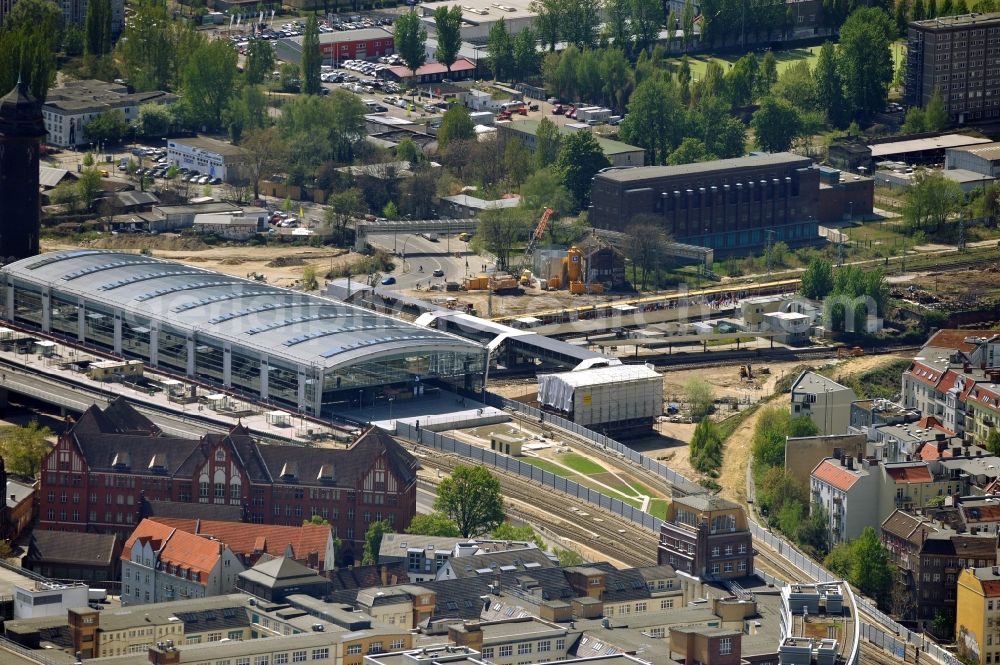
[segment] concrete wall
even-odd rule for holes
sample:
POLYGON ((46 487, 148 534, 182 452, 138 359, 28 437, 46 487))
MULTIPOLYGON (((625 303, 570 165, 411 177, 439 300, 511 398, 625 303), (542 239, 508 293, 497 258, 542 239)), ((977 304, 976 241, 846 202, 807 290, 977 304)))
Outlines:
POLYGON ((835 447, 842 449, 846 455, 855 457, 865 452, 866 436, 859 434, 848 435, 814 436, 808 437, 791 437, 786 440, 785 457, 785 469, 804 485, 809 486, 811 472, 824 458, 833 456, 835 447))

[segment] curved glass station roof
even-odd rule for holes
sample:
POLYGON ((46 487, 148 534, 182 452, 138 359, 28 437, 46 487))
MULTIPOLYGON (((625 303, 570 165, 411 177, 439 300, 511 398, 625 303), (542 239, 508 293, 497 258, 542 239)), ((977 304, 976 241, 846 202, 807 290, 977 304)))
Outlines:
POLYGON ((214 338, 299 363, 326 369, 389 355, 426 351, 482 352, 482 347, 462 338, 337 301, 298 292, 145 255, 99 250, 77 250, 49 253, 16 261, 1 270, 17 282, 37 285, 61 300, 83 299, 78 304, 121 310, 124 325, 133 325, 136 319, 154 320, 179 331, 214 338))

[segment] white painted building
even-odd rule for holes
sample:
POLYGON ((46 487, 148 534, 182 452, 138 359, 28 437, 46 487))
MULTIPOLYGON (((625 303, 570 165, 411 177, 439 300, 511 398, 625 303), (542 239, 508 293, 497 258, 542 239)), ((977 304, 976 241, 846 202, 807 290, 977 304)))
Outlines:
POLYGON ((181 168, 186 168, 197 171, 201 174, 219 178, 228 183, 236 183, 245 182, 249 177, 247 153, 242 149, 227 142, 200 136, 191 138, 169 139, 167 145, 167 161, 181 168))
POLYGON ((19 619, 58 616, 65 616, 67 609, 75 607, 87 606, 88 600, 88 585, 81 583, 61 584, 37 582, 34 586, 22 585, 14 585, 14 618, 19 619))
POLYGON ((212 213, 195 215, 193 222, 193 229, 198 233, 213 235, 230 240, 247 240, 259 232, 267 228, 267 211, 259 208, 253 208, 235 212, 212 213))
POLYGON ((121 557, 121 599, 122 605, 136 605, 221 595, 235 592, 238 574, 245 569, 237 555, 225 544, 149 520, 143 520, 125 543, 121 557))
POLYGON ((850 413, 851 403, 857 399, 853 390, 819 374, 804 370, 791 386, 791 412, 793 416, 808 416, 817 427, 820 435, 847 434, 850 424, 850 413))
POLYGON ((42 109, 47 135, 46 142, 51 145, 74 148, 94 142, 86 135, 85 126, 100 114, 117 108, 123 112, 126 122, 130 123, 136 120, 141 106, 147 104, 171 105, 178 99, 177 95, 161 91, 130 93, 125 85, 95 80, 68 81, 58 87, 50 89, 42 109))

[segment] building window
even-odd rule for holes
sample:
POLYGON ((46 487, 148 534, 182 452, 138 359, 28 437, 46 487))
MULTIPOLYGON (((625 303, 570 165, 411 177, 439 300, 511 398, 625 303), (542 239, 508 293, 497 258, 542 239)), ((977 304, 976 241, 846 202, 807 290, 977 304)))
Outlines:
POLYGON ((484 659, 490 659, 494 657, 494 647, 484 647, 482 650, 482 655, 484 659))
POLYGON ((254 657, 254 665, 269 665, 270 660, 268 655, 259 655, 254 657))
POLYGON ((551 649, 551 640, 538 641, 538 652, 541 653, 549 652, 551 649))
POLYGON ((360 644, 348 645, 347 652, 348 655, 356 655, 361 654, 362 648, 360 644))
POLYGON ((524 655, 532 653, 532 643, 518 643, 518 655, 524 655))
POLYGON ((565 650, 565 639, 557 639, 555 644, 555 648, 557 651, 561 651, 565 650))
POLYGON ((286 665, 288 662, 288 653, 278 653, 280 654, 275 654, 274 659, 274 665, 286 665))
POLYGON ((726 637, 728 638, 721 638, 719 644, 719 651, 720 655, 730 655, 732 652, 732 638, 726 637))
POLYGON ((294 651, 292 655, 292 663, 298 663, 305 662, 307 658, 307 652, 303 650, 301 651, 294 651))
POLYGON ((499 652, 499 657, 503 658, 511 656, 513 650, 511 645, 505 645, 500 647, 499 652))
POLYGON ((208 498, 209 484, 207 480, 202 480, 199 485, 200 488, 199 493, 200 498, 208 498))
POLYGON ((324 660, 329 659, 329 650, 328 646, 323 648, 315 649, 312 650, 312 660, 324 660))

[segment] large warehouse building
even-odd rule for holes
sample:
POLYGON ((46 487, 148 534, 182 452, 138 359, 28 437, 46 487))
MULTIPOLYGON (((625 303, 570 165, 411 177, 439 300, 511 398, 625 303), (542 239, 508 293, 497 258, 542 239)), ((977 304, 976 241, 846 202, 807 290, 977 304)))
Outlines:
POLYGON ((429 382, 479 390, 483 381, 486 352, 482 346, 450 334, 429 329, 343 303, 143 255, 94 250, 79 250, 44 254, 14 262, 0 269, 0 301, 4 319, 128 358, 138 359, 152 366, 313 415, 328 415, 338 404, 386 393, 414 392, 429 382))
POLYGON ((836 169, 825 175, 809 158, 789 153, 755 153, 750 156, 675 166, 654 166, 604 171, 593 179, 590 221, 596 228, 623 231, 640 216, 640 221, 655 221, 674 241, 713 248, 717 256, 743 253, 766 245, 770 232, 773 241, 796 245, 819 242, 818 227, 820 223, 871 214, 874 192, 872 180, 853 176, 843 181, 836 169))

